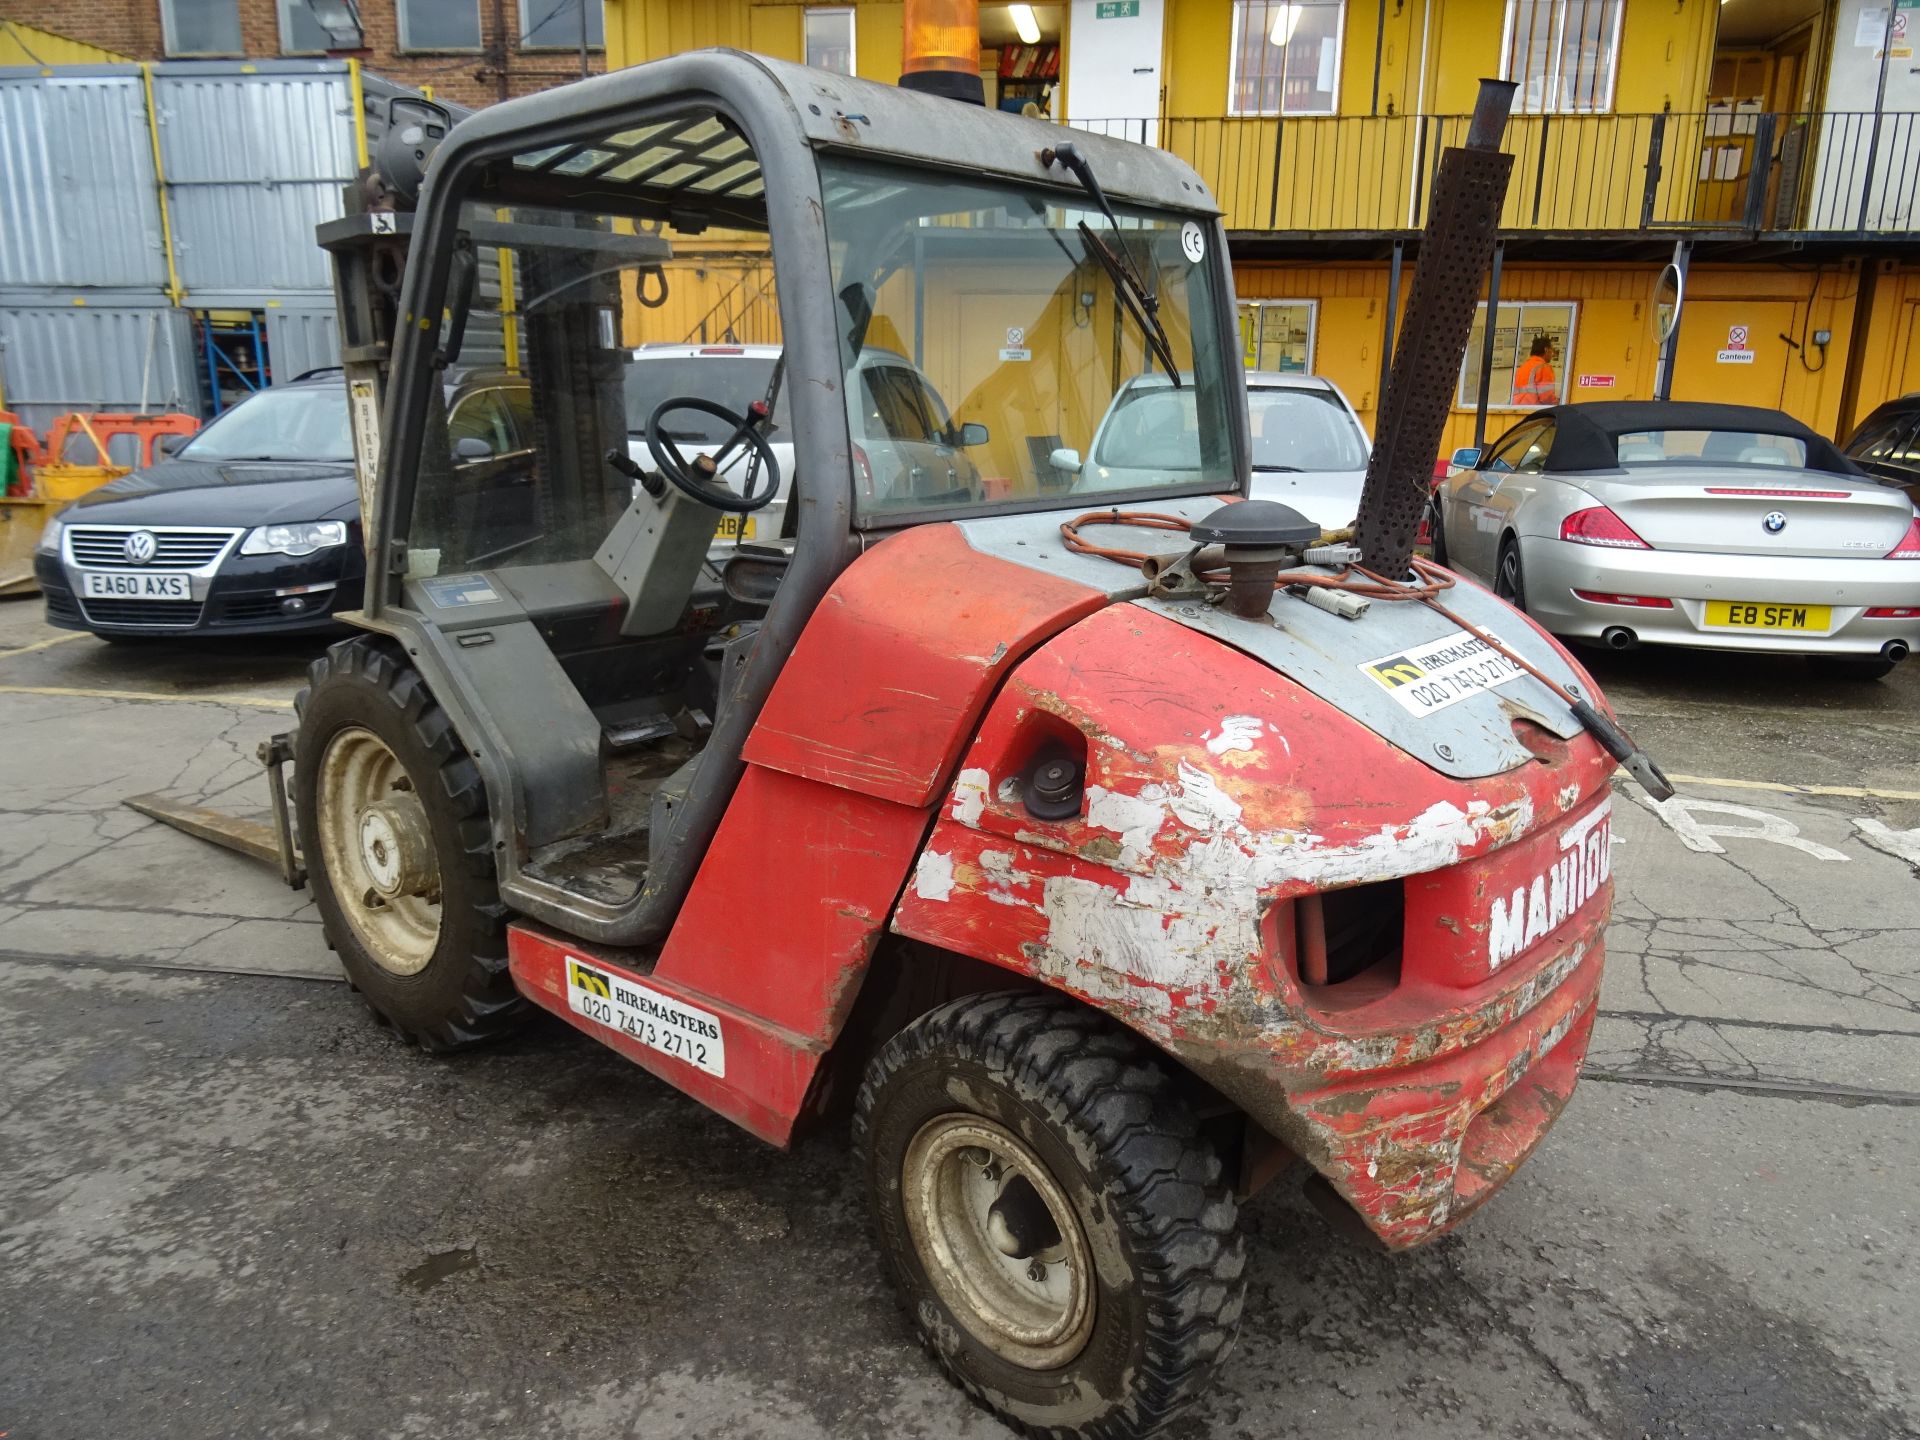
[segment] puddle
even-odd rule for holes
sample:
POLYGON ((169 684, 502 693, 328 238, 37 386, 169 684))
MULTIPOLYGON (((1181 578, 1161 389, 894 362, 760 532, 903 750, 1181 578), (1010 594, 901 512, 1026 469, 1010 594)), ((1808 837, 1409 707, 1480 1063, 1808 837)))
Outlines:
POLYGON ((468 1246, 430 1254, 422 1263, 401 1273, 400 1283, 418 1293, 424 1293, 455 1274, 478 1269, 477 1247, 468 1246))

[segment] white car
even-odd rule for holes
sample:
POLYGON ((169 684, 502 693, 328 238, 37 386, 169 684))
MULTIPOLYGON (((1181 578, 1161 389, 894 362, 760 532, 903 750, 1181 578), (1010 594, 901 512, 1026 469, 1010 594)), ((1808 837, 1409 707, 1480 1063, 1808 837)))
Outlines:
MULTIPOLYGON (((1249 371, 1246 378, 1252 439, 1253 497, 1286 503, 1328 531, 1348 526, 1355 520, 1371 444, 1353 408, 1337 387, 1323 378, 1294 373, 1249 371)), ((1137 376, 1119 390, 1096 431, 1087 455, 1069 448, 1054 450, 1050 461, 1056 468, 1088 477, 1104 489, 1150 484, 1169 471, 1200 469, 1200 452, 1193 390, 1187 385, 1176 390, 1163 373, 1137 376)))
MULTIPOLYGON (((855 363, 859 384, 847 387, 856 480, 877 502, 904 510, 944 502, 954 490, 979 491, 980 473, 963 448, 988 441, 983 425, 956 425, 930 381, 903 354, 868 345, 855 363)), ((653 469, 644 433, 653 411, 668 398, 699 397, 740 413, 766 397, 782 347, 776 345, 651 343, 631 352, 625 386, 630 458, 653 469)), ((717 539, 774 539, 782 535, 794 457, 785 387, 775 399, 768 444, 781 470, 778 497, 766 507, 748 516, 723 515, 717 539)), ((688 461, 726 440, 724 423, 697 410, 674 411, 667 437, 688 461)), ((743 449, 719 473, 736 492, 743 488, 748 452, 743 449)))
MULTIPOLYGON (((624 381, 629 455, 634 462, 650 470, 655 467, 644 434, 654 410, 665 400, 688 397, 706 399, 743 415, 753 402, 765 400, 782 347, 769 345, 651 343, 631 351, 624 381)), ((717 540, 780 537, 793 474, 794 452, 785 386, 775 400, 768 444, 780 468, 779 494, 769 505, 751 515, 722 515, 717 540)), ((687 461, 727 440, 726 426, 719 420, 692 409, 671 413, 668 437, 687 461)), ((735 491, 742 490, 749 451, 743 448, 719 473, 735 491)))

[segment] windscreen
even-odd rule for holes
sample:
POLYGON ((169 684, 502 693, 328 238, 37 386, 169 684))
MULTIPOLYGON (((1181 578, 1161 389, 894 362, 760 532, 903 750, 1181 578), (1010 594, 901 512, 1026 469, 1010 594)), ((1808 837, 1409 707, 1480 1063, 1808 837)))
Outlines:
POLYGON ((1622 467, 1645 464, 1740 465, 1801 468, 1807 464, 1807 447, 1802 440, 1789 436, 1730 430, 1670 429, 1621 433, 1617 438, 1617 454, 1622 467))
POLYGON ((1345 472, 1365 470, 1370 449, 1366 437, 1338 396, 1326 390, 1289 388, 1253 388, 1248 391, 1254 472, 1345 472))
POLYGON ((1117 204, 1117 227, 1082 193, 918 172, 829 155, 820 164, 855 467, 856 516, 869 525, 984 506, 1240 489, 1229 418, 1238 342, 1222 335, 1211 224, 1117 204), (1122 406, 1152 403, 1155 385, 1177 411, 1154 428, 1155 447, 1120 464, 1104 465, 1092 453, 1098 435, 1120 422, 1122 406), (1129 299, 1115 269, 1138 276, 1144 293, 1129 299))
POLYGON ((353 463, 354 453, 344 381, 261 391, 214 420, 177 453, 183 457, 203 461, 296 461, 353 463))

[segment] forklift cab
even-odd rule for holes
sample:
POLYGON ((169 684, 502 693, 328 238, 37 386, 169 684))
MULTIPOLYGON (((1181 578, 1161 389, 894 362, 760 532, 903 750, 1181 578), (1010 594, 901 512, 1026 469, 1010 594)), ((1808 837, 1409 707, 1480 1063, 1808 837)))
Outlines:
POLYGON ((1119 251, 1145 272, 1177 371, 1196 389, 1202 422, 1196 468, 1154 494, 1238 492, 1247 446, 1225 261, 1211 201, 1183 165, 1155 152, 1087 140, 1114 216, 1065 168, 1041 157, 1050 129, 952 103, 930 136, 926 97, 728 52, 677 58, 497 107, 463 122, 434 154, 411 227, 372 516, 366 625, 402 641, 470 750, 484 780, 500 892, 515 909, 588 941, 647 946, 665 937, 742 771, 741 748, 805 624, 835 576, 880 537, 912 525, 1109 499, 1046 463, 1061 439, 1084 444, 1121 385, 1162 364, 1095 251, 1119 251), (741 324, 783 347, 767 393, 741 414, 709 394, 649 395, 629 382, 636 346, 683 341, 717 294, 703 261, 745 253, 770 270, 741 324), (532 387, 533 455, 500 484, 476 484, 455 462, 436 373, 445 364, 486 360, 518 370, 532 387), (720 521, 763 507, 784 484, 792 490, 779 533, 716 542, 720 521))

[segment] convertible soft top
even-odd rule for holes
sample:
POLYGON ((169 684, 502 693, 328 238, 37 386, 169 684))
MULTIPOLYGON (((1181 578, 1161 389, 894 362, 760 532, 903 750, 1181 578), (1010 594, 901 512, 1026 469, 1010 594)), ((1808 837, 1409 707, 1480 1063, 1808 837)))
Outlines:
POLYGON ((1780 436, 1803 441, 1807 456, 1805 468, 1842 474, 1863 473, 1829 441, 1782 411, 1760 407, 1692 401, 1599 401, 1551 406, 1528 418, 1547 417, 1555 422, 1555 436, 1545 466, 1552 472, 1589 471, 1619 468, 1618 439, 1622 434, 1667 430, 1722 431, 1780 436))

